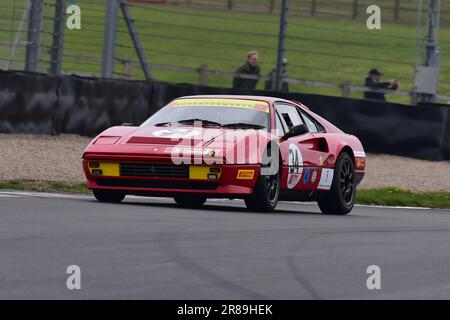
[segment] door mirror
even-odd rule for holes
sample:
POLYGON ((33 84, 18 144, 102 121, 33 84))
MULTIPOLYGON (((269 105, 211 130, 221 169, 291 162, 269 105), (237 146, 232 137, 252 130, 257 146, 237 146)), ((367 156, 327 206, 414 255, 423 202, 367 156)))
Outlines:
POLYGON ((294 126, 282 137, 282 140, 286 140, 291 137, 302 135, 308 132, 308 130, 305 124, 302 124, 294 126))

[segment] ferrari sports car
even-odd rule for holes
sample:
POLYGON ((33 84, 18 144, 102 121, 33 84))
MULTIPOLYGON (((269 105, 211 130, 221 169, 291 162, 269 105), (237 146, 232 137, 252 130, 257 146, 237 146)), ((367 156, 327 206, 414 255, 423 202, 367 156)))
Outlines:
POLYGON ((107 129, 92 140, 83 154, 83 166, 88 186, 98 201, 119 203, 128 195, 172 197, 181 206, 193 208, 202 206, 208 198, 244 199, 247 208, 253 211, 273 211, 279 201, 317 201, 322 213, 342 215, 349 213, 354 207, 356 188, 365 173, 365 153, 361 143, 357 137, 347 134, 300 103, 272 97, 248 96, 188 96, 175 99, 157 112, 139 126, 117 126, 107 129))

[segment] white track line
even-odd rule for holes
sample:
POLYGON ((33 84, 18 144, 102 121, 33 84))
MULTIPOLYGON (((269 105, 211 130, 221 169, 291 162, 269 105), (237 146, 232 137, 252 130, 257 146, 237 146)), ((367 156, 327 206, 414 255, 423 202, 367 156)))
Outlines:
MULTIPOLYGON (((4 190, 0 190, 0 198, 30 197, 45 198, 73 199, 90 199, 93 197, 90 195, 82 195, 64 194, 56 193, 38 192, 26 191, 4 190)), ((381 208, 390 209, 402 209, 415 210, 434 209, 427 207, 413 207, 391 206, 371 205, 357 204, 354 206, 359 207, 381 208)), ((163 200, 172 202, 172 198, 164 197, 153 197, 131 196, 127 196, 127 198, 136 199, 146 199, 163 200)), ((316 205, 316 202, 309 202, 287 201, 282 201, 282 203, 300 204, 303 205, 316 205)), ((229 200, 231 199, 209 199, 208 202, 218 202, 243 201, 237 199, 229 200)))

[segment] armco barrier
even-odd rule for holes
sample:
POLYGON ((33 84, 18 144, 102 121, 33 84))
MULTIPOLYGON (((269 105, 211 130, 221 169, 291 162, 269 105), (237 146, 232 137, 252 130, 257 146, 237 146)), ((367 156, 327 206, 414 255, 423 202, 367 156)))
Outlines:
POLYGON ((153 113, 149 105, 153 92, 154 87, 151 83, 142 81, 131 82, 129 81, 120 81, 105 79, 85 78, 75 77, 60 77, 57 107, 55 111, 55 115, 54 131, 58 133, 76 133, 82 135, 92 136, 97 134, 107 128, 118 124, 127 123, 139 124, 153 113))
POLYGON ((0 132, 9 133, 31 133, 48 134, 71 133, 92 136, 111 126, 126 122, 138 125, 164 105, 173 99, 184 95, 207 94, 238 94, 271 95, 299 101, 347 132, 357 135, 361 140, 367 152, 392 154, 431 160, 450 160, 450 114, 448 105, 430 105, 410 106, 382 102, 295 93, 277 94, 261 91, 242 91, 223 88, 204 87, 186 84, 170 84, 152 81, 131 81, 80 77, 76 76, 51 76, 40 74, 0 71, 0 132))

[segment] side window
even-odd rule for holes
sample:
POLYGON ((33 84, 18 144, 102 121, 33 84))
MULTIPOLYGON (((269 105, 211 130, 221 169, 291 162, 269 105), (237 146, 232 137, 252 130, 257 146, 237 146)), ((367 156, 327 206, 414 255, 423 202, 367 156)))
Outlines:
POLYGON ((292 128, 294 126, 299 125, 304 123, 302 119, 294 106, 283 104, 277 104, 276 103, 275 108, 281 119, 280 120, 284 125, 284 127, 288 130, 292 128))
POLYGON ((301 115, 305 123, 308 128, 308 131, 312 133, 315 133, 319 131, 315 122, 311 117, 302 110, 299 108, 297 108, 298 111, 301 115))
POLYGON ((286 132, 287 131, 285 126, 283 124, 280 119, 280 116, 277 111, 275 114, 276 128, 276 133, 277 137, 279 137, 283 136, 286 132))

